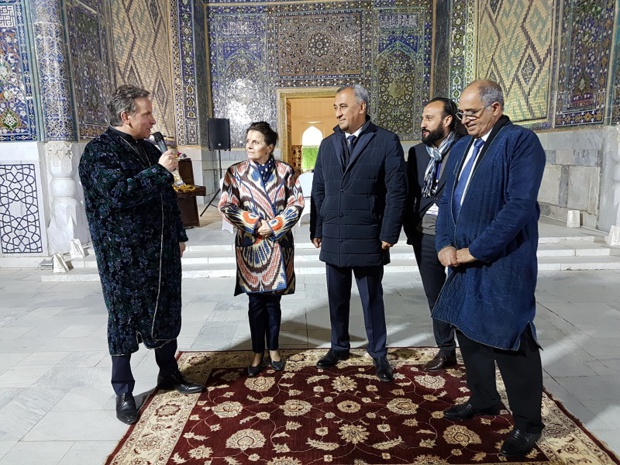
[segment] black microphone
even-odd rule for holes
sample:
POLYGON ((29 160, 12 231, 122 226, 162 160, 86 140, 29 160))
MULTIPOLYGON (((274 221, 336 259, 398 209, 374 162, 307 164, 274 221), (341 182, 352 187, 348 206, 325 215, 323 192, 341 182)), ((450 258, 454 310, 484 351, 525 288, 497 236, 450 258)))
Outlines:
MULTIPOLYGON (((168 149, 165 143, 164 138, 161 132, 157 131, 152 134, 154 141, 156 145, 162 153, 166 152, 168 149)), ((178 187, 182 186, 185 184, 179 173, 178 169, 176 169, 170 173, 174 176, 174 185, 178 187)))
POLYGON ((164 138, 161 132, 157 131, 152 134, 153 137, 156 145, 162 153, 166 152, 168 149, 164 141, 164 138))

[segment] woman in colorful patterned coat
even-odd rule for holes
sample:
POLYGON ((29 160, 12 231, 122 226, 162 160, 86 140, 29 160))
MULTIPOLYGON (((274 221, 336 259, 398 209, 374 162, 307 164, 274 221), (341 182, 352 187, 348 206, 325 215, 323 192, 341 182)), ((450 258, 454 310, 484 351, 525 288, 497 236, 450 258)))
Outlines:
POLYGON ((274 159, 273 153, 278 136, 266 122, 252 123, 247 131, 246 140, 247 160, 231 166, 227 171, 224 179, 219 207, 220 211, 237 229, 235 244, 237 267, 237 278, 235 294, 247 293, 249 297, 249 318, 254 358, 248 368, 248 376, 255 376, 261 371, 266 340, 270 355, 270 365, 275 370, 283 370, 285 361, 279 354, 279 334, 281 318, 281 295, 294 293, 295 288, 293 227, 299 218, 304 206, 303 193, 293 169, 290 165, 274 159))

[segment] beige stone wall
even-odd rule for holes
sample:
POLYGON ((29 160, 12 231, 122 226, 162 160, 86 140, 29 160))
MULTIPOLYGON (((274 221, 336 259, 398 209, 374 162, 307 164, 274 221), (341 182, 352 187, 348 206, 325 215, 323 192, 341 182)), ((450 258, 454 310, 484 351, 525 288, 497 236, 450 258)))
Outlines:
POLYGON ((620 200, 620 177, 615 174, 620 172, 618 161, 618 132, 616 127, 583 128, 571 130, 541 132, 537 133, 547 154, 547 163, 539 195, 542 214, 565 221, 569 210, 577 210, 581 212, 582 226, 608 231, 611 225, 618 224, 618 204, 620 200))

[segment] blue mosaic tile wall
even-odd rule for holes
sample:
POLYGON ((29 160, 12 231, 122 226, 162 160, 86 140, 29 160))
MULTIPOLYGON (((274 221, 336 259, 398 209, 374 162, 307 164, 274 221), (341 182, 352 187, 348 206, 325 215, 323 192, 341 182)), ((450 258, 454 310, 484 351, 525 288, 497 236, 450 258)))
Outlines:
POLYGON ((207 40, 206 33, 206 12, 203 2, 195 2, 194 7, 194 52, 195 58, 196 92, 198 111, 198 118, 199 122, 198 129, 198 140, 205 146, 208 139, 207 132, 207 119, 209 115, 209 109, 211 93, 209 89, 208 66, 207 40))
POLYGON ((612 121, 618 121, 620 97, 608 98, 609 75, 613 48, 613 40, 615 0, 516 0, 512 2, 472 0, 454 0, 452 22, 451 41, 454 45, 450 57, 450 95, 456 100, 465 85, 475 79, 489 78, 498 80, 506 92, 507 112, 512 119, 534 129, 541 129, 603 123, 608 100, 615 101, 612 121))
POLYGON ((613 75, 614 77, 611 88, 609 101, 611 106, 609 113, 610 123, 620 124, 620 11, 616 18, 616 22, 615 26, 616 32, 616 42, 614 46, 614 53, 615 59, 613 65, 613 75))
MULTIPOLYGON (((171 16, 170 24, 171 52, 171 61, 173 65, 174 103, 176 122, 176 138, 178 143, 182 145, 195 145, 199 143, 198 89, 197 84, 196 61, 196 53, 194 37, 195 31, 203 21, 204 12, 199 10, 199 18, 195 17, 194 3, 190 0, 170 0, 169 5, 171 16)), ((200 50, 204 55, 204 49, 200 50)))
POLYGON ((68 62, 65 32, 65 27, 60 2, 55 0, 30 0, 29 4, 32 19, 33 41, 38 72, 39 93, 37 95, 45 127, 44 140, 55 141, 72 141, 76 139, 76 124, 72 97, 70 89, 72 77, 68 62))
POLYGON ((175 0, 146 0, 127 2, 120 0, 110 0, 111 10, 111 28, 114 59, 113 63, 116 81, 116 85, 127 84, 135 84, 152 92, 151 98, 157 123, 154 129, 167 136, 175 137, 177 132, 174 90, 180 83, 173 82, 172 71, 180 66, 178 48, 171 45, 172 25, 177 28, 179 23, 175 0))
POLYGON ((72 70, 78 70, 72 73, 72 79, 74 102, 77 114, 79 138, 82 139, 95 137, 106 130, 108 123, 108 116, 106 106, 112 87, 112 80, 107 38, 106 16, 100 1, 91 0, 90 2, 67 1, 65 5, 70 57, 72 70))
POLYGON ((475 36, 475 0, 454 0, 452 14, 452 28, 449 43, 453 44, 450 50, 449 72, 450 78, 449 87, 450 85, 449 97, 458 102, 462 91, 466 85, 474 80, 475 36))
POLYGON ((417 138, 419 116, 425 103, 429 99, 432 22, 432 0, 419 0, 406 2, 359 0, 343 2, 228 2, 208 1, 208 20, 214 117, 230 119, 232 145, 242 147, 246 128, 251 121, 264 120, 275 125, 276 115, 275 88, 338 86, 358 82, 367 87, 371 97, 370 112, 376 123, 398 133, 404 141, 417 138))
POLYGON ((37 130, 33 97, 32 79, 22 0, 0 0, 0 141, 30 141, 37 140, 37 130))
POLYGON ((571 0, 565 1, 561 26, 562 30, 559 54, 559 68, 557 86, 558 96, 556 104, 555 127, 588 124, 600 124, 604 121, 608 79, 611 63, 612 40, 614 27, 615 0, 571 0))

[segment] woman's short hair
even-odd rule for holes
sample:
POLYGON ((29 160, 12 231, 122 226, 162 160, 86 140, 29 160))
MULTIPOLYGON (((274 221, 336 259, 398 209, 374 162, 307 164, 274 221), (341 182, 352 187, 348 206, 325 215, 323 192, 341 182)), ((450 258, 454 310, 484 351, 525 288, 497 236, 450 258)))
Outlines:
POLYGON ((110 119, 109 124, 115 127, 122 126, 123 122, 121 116, 120 116, 122 112, 126 112, 129 114, 134 114, 136 110, 135 100, 139 98, 149 98, 150 92, 146 90, 130 84, 119 86, 113 93, 107 105, 110 119))
POLYGON ((273 145, 275 148, 278 138, 278 134, 270 126, 267 122, 262 121, 258 122, 255 122, 250 125, 246 132, 246 135, 251 130, 259 132, 264 136, 264 140, 267 145, 273 145))

